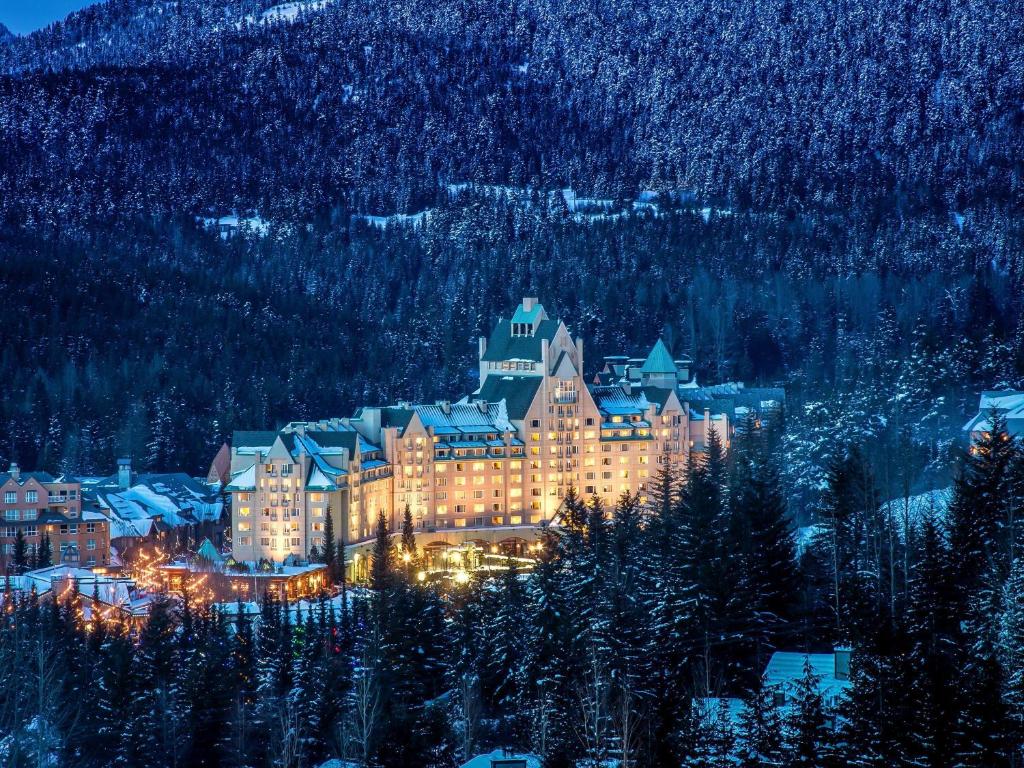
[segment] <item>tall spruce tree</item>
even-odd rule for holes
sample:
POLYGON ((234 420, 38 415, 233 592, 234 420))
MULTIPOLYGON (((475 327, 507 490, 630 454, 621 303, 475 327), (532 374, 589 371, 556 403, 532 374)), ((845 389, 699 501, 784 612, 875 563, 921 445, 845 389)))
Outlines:
POLYGON ((43 532, 41 539, 35 555, 35 568, 46 568, 53 565, 53 556, 52 543, 48 533, 43 532))
POLYGON ((768 685, 762 677, 753 689, 747 694, 739 717, 738 742, 738 764, 744 768, 764 768, 781 765, 783 760, 783 744, 782 717, 775 699, 775 689, 768 685))
POLYGON ((404 510, 401 537, 401 549, 403 556, 407 554, 412 561, 417 560, 417 550, 415 534, 415 529, 410 505, 406 504, 404 510))
POLYGON ((337 545, 334 527, 333 510, 329 505, 325 511, 324 530, 324 546, 321 555, 322 560, 325 565, 328 578, 332 583, 336 583, 338 579, 337 566, 336 562, 337 558, 337 545))
POLYGON ((905 760, 910 763, 939 764, 953 752, 952 739, 958 705, 958 687, 955 671, 964 663, 951 551, 942 533, 931 518, 926 518, 923 522, 914 557, 915 563, 910 582, 910 598, 906 618, 909 647, 906 661, 908 680, 906 694, 909 707, 914 713, 905 742, 905 760))
POLYGON ((821 679, 814 671, 809 659, 805 659, 802 677, 795 683, 792 694, 792 704, 784 719, 783 759, 781 764, 787 768, 825 768, 833 764, 834 732, 831 723, 834 713, 828 711, 820 690, 821 679))
POLYGON ((965 456, 955 479, 949 513, 952 548, 957 554, 958 571, 957 578, 961 592, 961 610, 967 610, 972 592, 979 590, 983 578, 994 568, 1004 579, 1008 571, 1011 548, 1010 537, 1018 496, 1015 486, 1015 465, 1019 460, 1020 446, 1007 434, 1005 420, 997 411, 990 415, 990 428, 965 456))
POLYGON ((15 534, 15 538, 11 562, 12 568, 15 574, 23 573, 29 567, 29 558, 28 545, 22 527, 17 527, 15 534))

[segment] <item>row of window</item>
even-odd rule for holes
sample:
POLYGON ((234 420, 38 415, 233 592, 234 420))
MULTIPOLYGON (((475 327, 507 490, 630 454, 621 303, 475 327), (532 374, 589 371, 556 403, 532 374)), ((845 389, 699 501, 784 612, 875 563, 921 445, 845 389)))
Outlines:
MULTIPOLYGON (((19 502, 19 492, 16 490, 10 490, 4 492, 4 502, 7 504, 14 504, 19 502)), ((38 491, 34 490, 27 490, 25 493, 25 497, 24 501, 27 503, 38 503, 38 491)))
MULTIPOLYGON (((74 536, 79 534, 79 524, 61 524, 56 532, 63 536, 71 535, 74 536)), ((5 526, 1 531, 4 538, 14 538, 17 534, 17 527, 13 526, 5 526)), ((34 536, 38 535, 38 527, 34 525, 24 527, 22 530, 24 536, 34 536)), ((85 524, 85 531, 91 534, 96 532, 97 528, 95 523, 90 522, 85 524)))
POLYGON ((4 519, 8 521, 29 520, 34 520, 38 518, 39 510, 35 509, 30 509, 22 510, 13 509, 4 511, 4 519))

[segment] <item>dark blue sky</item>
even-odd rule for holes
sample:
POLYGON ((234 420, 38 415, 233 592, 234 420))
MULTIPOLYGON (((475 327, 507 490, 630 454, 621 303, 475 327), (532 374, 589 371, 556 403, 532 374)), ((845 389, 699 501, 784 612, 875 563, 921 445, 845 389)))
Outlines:
POLYGON ((54 21, 62 19, 71 12, 91 4, 98 0, 0 0, 0 21, 13 32, 17 34, 24 34, 43 27, 54 21))

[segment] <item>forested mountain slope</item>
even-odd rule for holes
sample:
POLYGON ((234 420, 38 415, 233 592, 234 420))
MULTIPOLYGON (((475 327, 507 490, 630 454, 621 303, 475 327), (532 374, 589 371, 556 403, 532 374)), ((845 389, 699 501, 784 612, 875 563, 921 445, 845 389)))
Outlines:
POLYGON ((745 206, 799 209, 877 205, 961 209, 985 201, 1021 205, 1024 18, 999 0, 955 3, 874 0, 834 3, 812 1, 526 0, 495 4, 486 0, 299 3, 297 14, 263 16, 264 3, 199 0, 152 4, 120 0, 85 10, 68 21, 8 46, 0 61, 11 75, 0 81, 0 198, 6 220, 75 227, 86 221, 224 206, 256 207, 268 215, 306 218, 341 209, 409 212, 435 198, 439 180, 475 180, 548 188, 563 185, 606 196, 632 195, 640 188, 680 190, 745 206))
POLYGON ((0 47, 0 282, 4 287, 0 460, 86 472, 105 470, 118 452, 139 455, 148 466, 199 470, 230 429, 347 412, 360 404, 462 395, 473 387, 474 338, 526 294, 538 295, 587 340, 587 357, 642 350, 663 332, 675 351, 696 356, 703 381, 736 378, 788 386, 788 479, 796 499, 814 498, 828 457, 847 437, 872 441, 889 489, 942 482, 958 427, 981 387, 1020 384, 1024 364, 1021 276, 1024 139, 1024 17, 997 0, 951 4, 905 0, 717 2, 408 0, 299 3, 113 0, 0 47), (196 216, 256 212, 271 224, 268 236, 220 239, 197 224, 196 216), (614 215, 575 216, 550 192, 566 187, 613 201, 614 215), (352 217, 430 209, 421 226, 377 231, 352 217), (451 183, 503 184, 521 192, 450 195, 451 183), (630 210, 643 190, 659 193, 654 209, 630 210))

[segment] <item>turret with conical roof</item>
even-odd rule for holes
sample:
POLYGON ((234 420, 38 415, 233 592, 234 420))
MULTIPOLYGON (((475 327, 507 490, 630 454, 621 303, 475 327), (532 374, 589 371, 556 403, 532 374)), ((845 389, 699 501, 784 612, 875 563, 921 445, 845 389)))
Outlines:
POLYGON ((672 355, 662 339, 658 339, 640 368, 642 385, 661 388, 675 388, 677 381, 677 367, 672 355))

